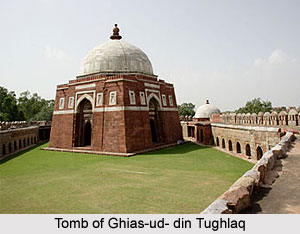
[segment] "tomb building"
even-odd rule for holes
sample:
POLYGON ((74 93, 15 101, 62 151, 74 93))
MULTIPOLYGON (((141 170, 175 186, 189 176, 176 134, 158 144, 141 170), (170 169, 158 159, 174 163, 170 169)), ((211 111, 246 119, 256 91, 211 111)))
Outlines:
POLYGON ((110 40, 90 51, 83 61, 80 74, 74 79, 65 84, 57 86, 50 140, 49 149, 71 149, 104 152, 115 154, 122 154, 139 152, 161 146, 173 144, 182 139, 182 132, 178 112, 175 93, 173 85, 164 81, 154 74, 150 60, 142 50, 127 42, 123 41, 119 33, 119 29, 116 24, 110 40))

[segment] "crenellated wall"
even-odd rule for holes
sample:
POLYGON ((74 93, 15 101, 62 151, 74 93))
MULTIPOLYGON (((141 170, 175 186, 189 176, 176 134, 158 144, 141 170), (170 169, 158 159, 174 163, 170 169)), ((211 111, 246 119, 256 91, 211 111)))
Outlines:
POLYGON ((0 122, 0 131, 12 129, 23 128, 33 126, 41 126, 39 127, 51 126, 51 120, 50 122, 44 121, 29 121, 31 122, 23 121, 15 121, 13 122, 0 122))
POLYGON ((287 131, 300 132, 300 113, 297 112, 295 108, 291 108, 288 112, 284 111, 277 113, 276 111, 263 113, 262 112, 256 113, 239 114, 233 113, 217 114, 213 114, 206 124, 212 130, 206 132, 203 137, 197 137, 200 124, 203 128, 203 121, 197 121, 190 116, 180 116, 183 133, 183 136, 187 139, 201 143, 210 145, 211 143, 232 153, 245 155, 254 160, 259 160, 265 152, 269 150, 280 141, 282 135, 287 131), (205 138, 212 139, 207 141, 200 140, 205 138))
POLYGON ((286 111, 282 111, 278 113, 275 110, 271 113, 267 112, 263 113, 264 112, 259 112, 258 114, 254 113, 240 114, 242 113, 235 114, 237 113, 229 113, 218 115, 220 114, 214 114, 211 119, 212 121, 213 122, 229 124, 245 125, 266 126, 278 126, 285 127, 283 126, 295 127, 300 126, 300 113, 297 112, 296 109, 290 109, 288 113, 286 111))

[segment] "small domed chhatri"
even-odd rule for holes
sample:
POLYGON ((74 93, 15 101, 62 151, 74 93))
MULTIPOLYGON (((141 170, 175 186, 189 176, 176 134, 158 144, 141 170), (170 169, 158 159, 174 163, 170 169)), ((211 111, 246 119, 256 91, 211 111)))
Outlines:
POLYGON ((220 110, 209 103, 209 100, 206 100, 206 103, 198 108, 193 118, 193 121, 184 122, 182 123, 182 127, 184 132, 183 135, 193 140, 194 141, 208 145, 213 144, 213 141, 211 125, 211 119, 213 114, 220 114, 220 110))
POLYGON ((211 114, 219 114, 221 113, 220 110, 211 104, 210 105, 209 100, 206 100, 206 104, 200 106, 197 110, 195 114, 194 118, 198 119, 201 118, 209 118, 213 115, 211 114))
POLYGON ((113 34, 110 38, 112 39, 92 49, 84 59, 82 63, 81 69, 80 76, 85 75, 96 73, 132 73, 137 72, 150 75, 153 75, 153 71, 151 63, 149 59, 145 53, 140 49, 133 45, 125 41, 120 40, 122 38, 119 34, 119 29, 115 23, 115 27, 113 30, 113 34))

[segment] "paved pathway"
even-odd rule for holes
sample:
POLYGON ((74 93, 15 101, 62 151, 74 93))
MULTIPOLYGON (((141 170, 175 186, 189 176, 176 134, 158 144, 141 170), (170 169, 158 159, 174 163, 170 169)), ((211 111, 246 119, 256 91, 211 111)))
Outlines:
POLYGON ((293 214, 295 213, 300 214, 300 135, 296 135, 297 139, 292 143, 292 147, 288 153, 287 158, 278 161, 277 166, 274 171, 280 175, 271 186, 264 188, 258 193, 254 196, 255 200, 251 209, 246 213, 256 213, 279 214, 286 214, 290 213, 293 214))

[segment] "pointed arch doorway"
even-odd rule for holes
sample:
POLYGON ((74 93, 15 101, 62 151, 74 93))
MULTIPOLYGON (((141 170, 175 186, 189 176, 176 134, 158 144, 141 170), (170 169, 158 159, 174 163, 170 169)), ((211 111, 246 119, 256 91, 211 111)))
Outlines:
POLYGON ((91 146, 92 138, 92 121, 93 117, 92 108, 92 103, 86 98, 84 98, 79 104, 77 108, 76 118, 75 123, 75 147, 82 147, 91 146))
POLYGON ((160 106, 159 102, 155 99, 157 98, 152 97, 149 102, 149 116, 150 126, 152 141, 154 143, 164 142, 164 134, 163 127, 159 110, 160 106))

